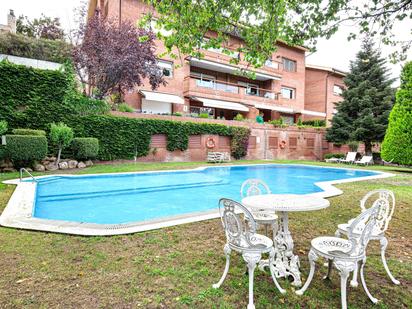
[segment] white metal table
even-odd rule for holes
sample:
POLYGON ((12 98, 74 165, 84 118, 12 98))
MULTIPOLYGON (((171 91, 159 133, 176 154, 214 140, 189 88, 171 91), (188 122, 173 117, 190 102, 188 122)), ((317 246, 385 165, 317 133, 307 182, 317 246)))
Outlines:
MULTIPOLYGON (((279 216, 279 227, 274 239, 274 245, 278 248, 275 258, 276 277, 293 277, 293 285, 297 286, 301 286, 301 281, 299 268, 300 264, 298 256, 293 254, 293 240, 288 227, 288 212, 313 211, 328 208, 330 204, 328 200, 314 195, 275 194, 265 194, 261 195, 250 196, 242 199, 242 203, 248 208, 252 210, 270 210, 278 212, 279 216)), ((259 266, 262 269, 268 265, 268 260, 262 261, 259 266)))

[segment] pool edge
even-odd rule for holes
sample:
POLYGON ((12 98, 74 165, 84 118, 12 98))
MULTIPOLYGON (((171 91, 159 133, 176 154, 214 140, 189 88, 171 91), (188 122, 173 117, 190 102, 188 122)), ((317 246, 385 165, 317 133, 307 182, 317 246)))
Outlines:
MULTIPOLYGON (((53 220, 36 218, 32 216, 36 182, 22 182, 18 179, 4 181, 3 183, 17 185, 17 186, 0 217, 0 225, 6 227, 77 235, 90 236, 103 236, 127 234, 152 230, 183 224, 218 218, 219 214, 217 209, 210 210, 202 212, 191 213, 159 219, 122 224, 99 224, 57 220, 53 220)), ((395 174, 385 172, 361 169, 363 171, 376 173, 376 175, 320 182, 313 183, 324 191, 320 192, 306 194, 326 198, 339 195, 344 192, 334 186, 337 184, 351 182, 385 178, 395 176, 395 174)), ((220 164, 219 166, 202 166, 192 169, 169 170, 116 173, 89 174, 79 175, 69 175, 57 174, 51 176, 62 176, 78 177, 94 175, 135 174, 148 173, 204 170, 208 168, 213 168, 222 167, 220 164)), ((317 166, 306 164, 286 164, 264 163, 260 164, 223 165, 223 167, 241 166, 274 165, 306 166, 313 167, 352 170, 360 171, 358 169, 342 167, 321 166, 317 166)), ((49 177, 52 175, 45 175, 36 177, 37 178, 49 177)))

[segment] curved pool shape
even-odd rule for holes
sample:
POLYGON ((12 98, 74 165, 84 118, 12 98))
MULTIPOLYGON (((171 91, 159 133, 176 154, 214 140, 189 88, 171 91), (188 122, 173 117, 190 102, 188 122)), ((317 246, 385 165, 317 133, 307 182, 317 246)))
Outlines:
POLYGON ((216 209, 219 198, 224 197, 240 200, 239 192, 242 182, 249 178, 258 178, 264 180, 269 186, 273 193, 304 194, 322 192, 321 188, 314 183, 321 182, 342 180, 377 175, 378 173, 368 171, 295 165, 271 165, 228 166, 208 167, 203 169, 178 171, 93 175, 79 176, 49 176, 38 179, 33 210, 33 217, 37 218, 100 224, 120 224, 158 219, 192 213, 202 212, 216 209))

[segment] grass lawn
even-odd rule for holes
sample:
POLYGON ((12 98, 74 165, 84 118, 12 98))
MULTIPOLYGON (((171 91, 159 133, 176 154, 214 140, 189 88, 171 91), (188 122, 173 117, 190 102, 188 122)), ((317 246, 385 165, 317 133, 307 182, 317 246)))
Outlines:
MULTIPOLYGON (((217 282, 222 273, 225 261, 223 251, 225 239, 220 221, 216 219, 136 234, 107 237, 84 237, 4 228, 0 227, 0 308, 246 308, 248 297, 248 279, 245 273, 245 264, 241 256, 234 252, 228 277, 220 289, 214 290, 211 285, 217 282)), ((291 213, 290 226, 295 242, 295 253, 300 255, 302 276, 305 281, 309 268, 307 256, 311 238, 322 235, 333 235, 338 223, 345 222, 359 213, 359 201, 364 194, 373 189, 386 188, 394 191, 397 199, 397 207, 387 234, 389 241, 387 252, 388 264, 394 275, 401 283, 400 287, 393 285, 387 276, 381 263, 378 243, 373 242, 369 245, 367 266, 365 272, 369 289, 374 296, 382 301, 373 308, 412 308, 412 170, 386 167, 369 167, 373 169, 395 173, 396 177, 337 185, 344 191, 343 195, 331 198, 331 206, 324 210, 307 213, 291 213)), ((293 293, 293 287, 284 279, 278 280, 287 291, 286 296, 278 293, 268 273, 255 271, 255 303, 257 308, 340 308, 340 288, 339 275, 334 271, 331 282, 320 280, 327 270, 320 259, 314 279, 304 296, 299 297, 293 293)), ((206 163, 123 163, 125 164, 97 165, 75 173, 123 172, 162 169, 193 168, 206 163)), ((348 287, 348 308, 367 308, 373 306, 360 285, 356 289, 348 287)), ((0 184, 0 210, 4 208, 13 191, 13 186, 0 184)), ((17 173, 11 174, 0 174, 0 181, 18 177, 17 173)), ((282 163, 299 163, 318 164, 322 163, 298 161, 275 161, 282 163)), ((263 161, 240 161, 237 163, 258 163, 263 161)))

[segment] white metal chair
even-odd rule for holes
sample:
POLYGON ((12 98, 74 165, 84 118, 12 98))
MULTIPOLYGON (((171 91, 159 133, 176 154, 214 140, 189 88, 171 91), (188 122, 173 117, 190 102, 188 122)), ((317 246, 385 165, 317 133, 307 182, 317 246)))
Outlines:
POLYGON ((339 270, 341 279, 341 303, 343 309, 347 309, 346 292, 347 280, 351 271, 355 271, 359 262, 361 262, 360 276, 363 287, 370 300, 375 304, 378 300, 371 295, 366 285, 364 274, 364 266, 366 262, 366 248, 371 237, 373 231, 380 222, 382 218, 382 211, 384 212, 387 207, 387 199, 380 198, 375 201, 372 207, 361 213, 350 225, 348 229, 348 239, 328 236, 324 237, 317 237, 311 241, 311 248, 308 255, 310 266, 310 270, 308 278, 304 285, 300 290, 296 291, 296 294, 301 295, 306 291, 312 281, 315 269, 315 262, 319 256, 328 259, 328 272, 325 278, 329 280, 333 265, 339 270))
MULTIPOLYGON (((274 238, 277 232, 278 225, 277 224, 278 217, 274 211, 270 211, 262 209, 250 209, 251 212, 257 224, 264 226, 266 235, 268 235, 268 227, 270 227, 272 231, 273 237, 274 238)), ((268 186, 265 182, 259 179, 249 179, 243 182, 240 190, 240 194, 242 199, 246 197, 251 196, 265 194, 271 194, 270 188, 268 186)))
POLYGON ((254 271, 263 254, 268 253, 270 262, 270 270, 272 278, 277 288, 283 294, 287 292, 279 286, 275 276, 274 259, 276 252, 271 239, 265 236, 256 233, 256 223, 248 209, 238 202, 229 199, 223 198, 219 202, 219 208, 223 227, 225 231, 227 242, 224 247, 224 251, 226 258, 226 264, 223 274, 218 283, 214 284, 212 288, 219 288, 225 279, 229 270, 230 260, 230 255, 232 250, 241 253, 244 260, 247 264, 249 277, 249 301, 247 309, 255 309, 253 298, 253 289, 254 271))
POLYGON ((345 158, 346 159, 341 159, 340 158, 339 163, 353 163, 356 159, 357 152, 348 152, 345 158))
POLYGON ((362 157, 361 160, 354 161, 354 164, 361 164, 366 165, 373 164, 373 156, 366 156, 366 155, 362 157))
MULTIPOLYGON (((364 196, 360 202, 360 207, 362 212, 366 211, 368 202, 374 199, 383 199, 387 200, 386 208, 381 212, 383 216, 382 220, 379 221, 380 225, 377 225, 372 232, 371 239, 380 241, 381 251, 381 257, 383 265, 389 277, 394 284, 399 285, 400 283, 391 273, 389 269, 386 261, 385 252, 388 245, 388 241, 385 235, 387 229, 395 209, 395 197, 392 191, 383 189, 377 189, 369 192, 364 196)), ((335 234, 338 238, 342 235, 348 236, 348 232, 350 225, 354 219, 350 219, 347 223, 338 225, 338 228, 335 234)), ((356 268, 353 275, 353 278, 350 283, 352 287, 358 287, 357 276, 358 272, 356 268)), ((360 236, 360 233, 357 234, 360 236)))

